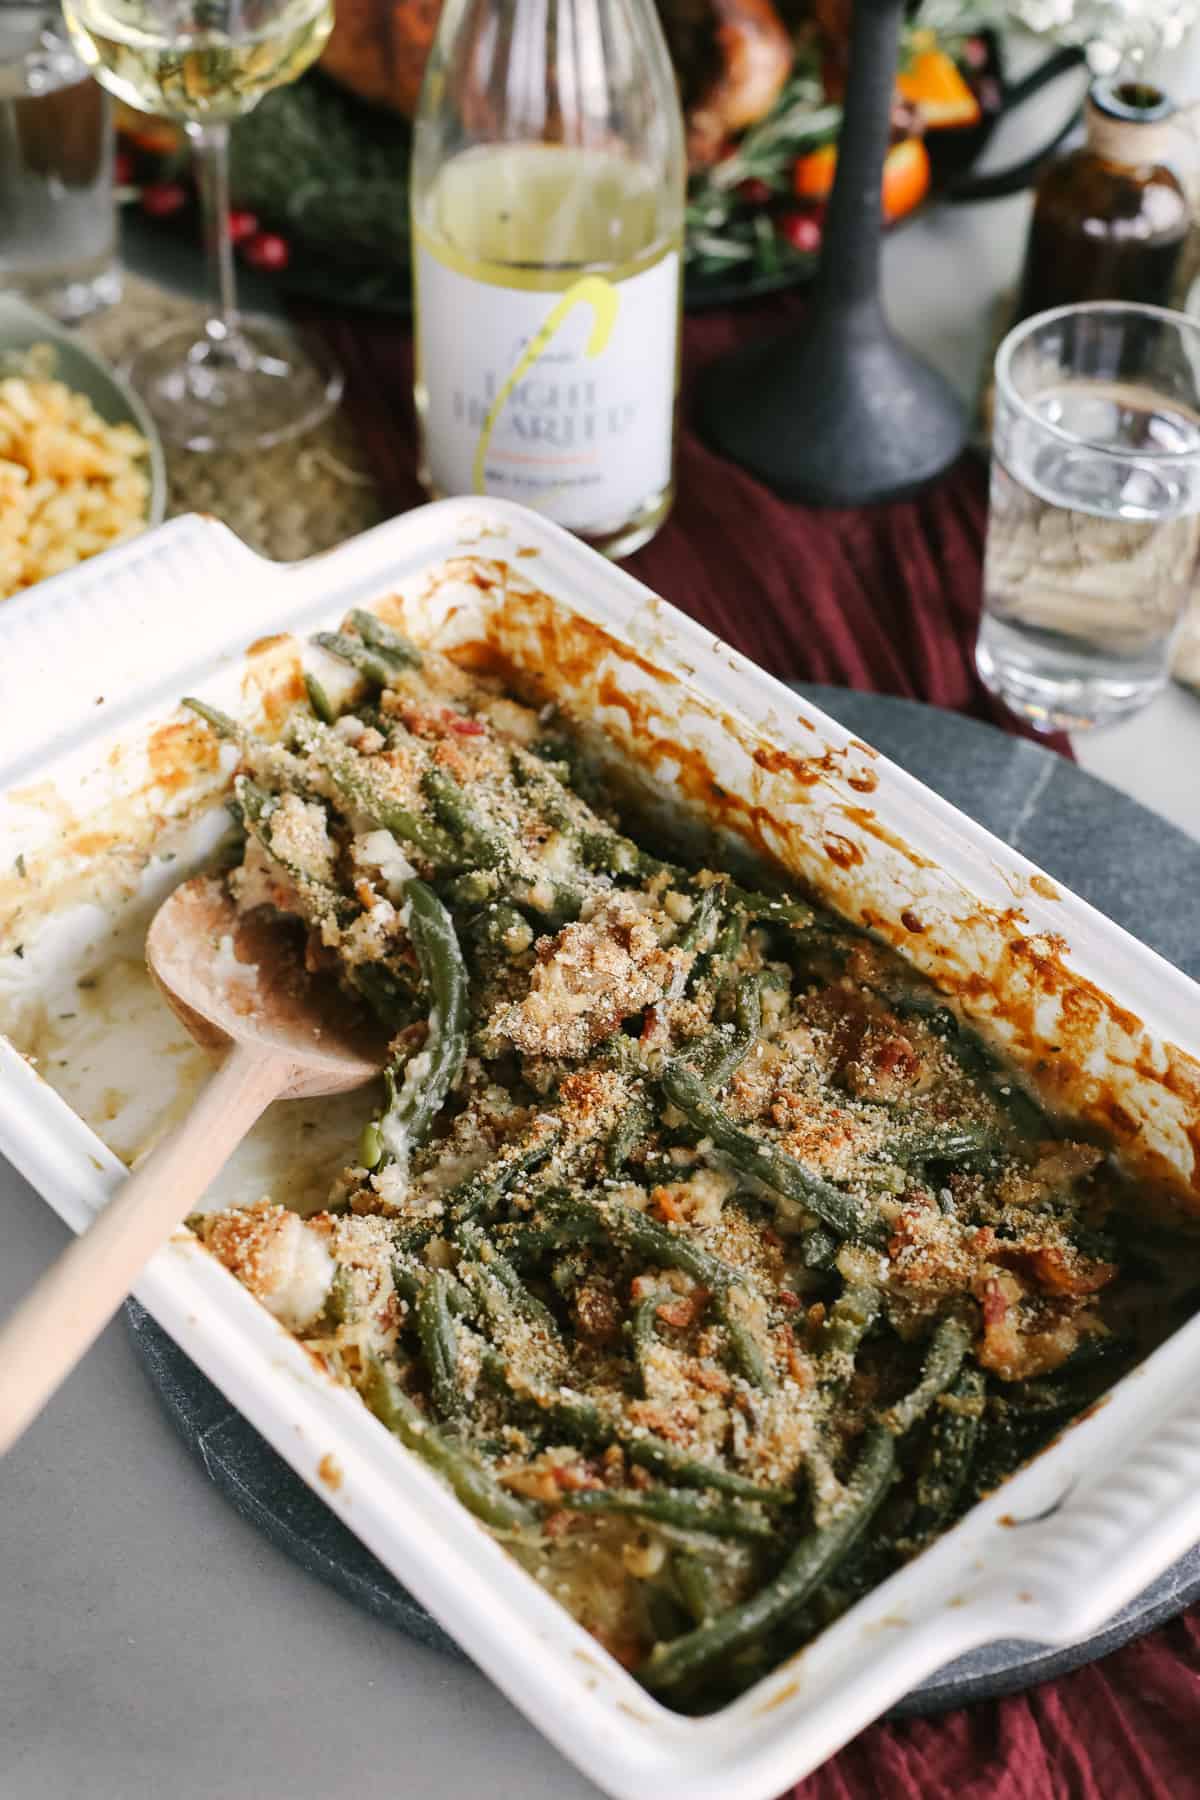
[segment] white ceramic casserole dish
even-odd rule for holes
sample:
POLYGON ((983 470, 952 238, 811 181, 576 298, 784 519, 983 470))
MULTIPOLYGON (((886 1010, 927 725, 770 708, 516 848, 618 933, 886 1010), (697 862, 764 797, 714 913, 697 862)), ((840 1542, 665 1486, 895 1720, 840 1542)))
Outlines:
MULTIPOLYGON (((207 857, 219 831, 221 775, 206 737, 176 706, 185 691, 233 711, 275 713, 296 693, 302 638, 359 604, 384 603, 415 637, 524 672, 566 702, 658 800, 701 808, 812 882, 833 904, 902 945, 1035 1080, 1050 1102, 1107 1124, 1129 1165, 1200 1206, 1200 990, 1176 970, 634 581, 547 523, 504 503, 451 500, 395 520, 327 555, 288 569, 262 561, 211 520, 180 519, 0 608, 0 1029, 0 1147, 76 1230, 102 1205, 131 1157, 185 1104, 203 1070, 140 974, 139 938, 154 900, 207 857)), ((806 1773, 923 1676, 968 1649, 999 1637, 1065 1644, 1093 1632, 1200 1536, 1200 1318, 1175 1335, 1051 1449, 802 1652, 719 1713, 688 1720, 660 1706, 517 1567, 445 1490, 183 1230, 149 1265, 135 1293, 162 1326, 538 1726, 604 1789, 630 1800, 766 1800, 806 1773)), ((278 1108, 213 1190, 222 1201, 301 1187, 346 1140, 348 1113, 278 1108)))

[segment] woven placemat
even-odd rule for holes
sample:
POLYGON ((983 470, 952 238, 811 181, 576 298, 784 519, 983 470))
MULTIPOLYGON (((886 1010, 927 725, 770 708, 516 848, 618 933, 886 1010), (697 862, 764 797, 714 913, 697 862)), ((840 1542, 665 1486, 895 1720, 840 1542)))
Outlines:
MULTIPOLYGON (((268 450, 218 454, 198 454, 164 445, 169 482, 168 517, 199 510, 218 517, 252 548, 274 559, 290 562, 329 548, 379 522, 384 513, 348 420, 340 409, 309 434, 268 450)), ((148 336, 175 320, 200 319, 197 303, 126 272, 122 301, 87 324, 82 335, 117 367, 148 336)))

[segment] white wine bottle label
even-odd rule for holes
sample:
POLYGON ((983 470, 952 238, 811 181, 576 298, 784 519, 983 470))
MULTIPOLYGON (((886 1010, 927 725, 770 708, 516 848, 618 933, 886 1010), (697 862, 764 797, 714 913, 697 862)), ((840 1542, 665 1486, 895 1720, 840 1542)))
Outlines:
POLYGON ((590 273, 561 291, 534 291, 474 280, 417 246, 418 378, 425 388, 425 457, 430 484, 441 495, 484 493, 528 504, 570 529, 598 532, 629 517, 670 480, 677 352, 679 255, 672 249, 648 269, 617 282, 590 273))

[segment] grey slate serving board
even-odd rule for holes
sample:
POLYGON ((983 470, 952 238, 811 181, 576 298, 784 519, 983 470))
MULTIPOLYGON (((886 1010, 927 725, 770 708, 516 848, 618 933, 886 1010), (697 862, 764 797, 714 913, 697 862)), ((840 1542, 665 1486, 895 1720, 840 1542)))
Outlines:
MULTIPOLYGON (((800 684, 796 689, 1194 977, 1200 977, 1200 845, 1150 812, 1036 744, 1006 736, 990 726, 907 701, 800 684)), ((127 1318, 133 1343, 171 1421, 211 1478, 239 1512, 296 1562, 368 1611, 421 1642, 461 1655, 447 1635, 268 1446, 136 1303, 128 1303, 127 1318)), ((1031 1686, 1100 1656, 1175 1615, 1200 1595, 1200 1545, 1096 1635, 1065 1650, 1009 1641, 984 1646, 929 1677, 894 1710, 899 1713, 934 1712, 1031 1686)))

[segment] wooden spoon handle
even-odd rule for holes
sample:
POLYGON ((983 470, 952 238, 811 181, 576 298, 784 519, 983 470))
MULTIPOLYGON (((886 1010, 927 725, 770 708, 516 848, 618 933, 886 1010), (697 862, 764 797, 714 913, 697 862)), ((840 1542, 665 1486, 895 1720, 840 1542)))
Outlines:
POLYGON ((128 1293, 147 1260, 187 1214, 271 1100, 285 1088, 293 1067, 286 1059, 245 1047, 234 1047, 200 1093, 187 1118, 148 1157, 83 1234, 74 1241, 0 1327, 0 1455, 9 1448, 88 1349, 128 1293))

